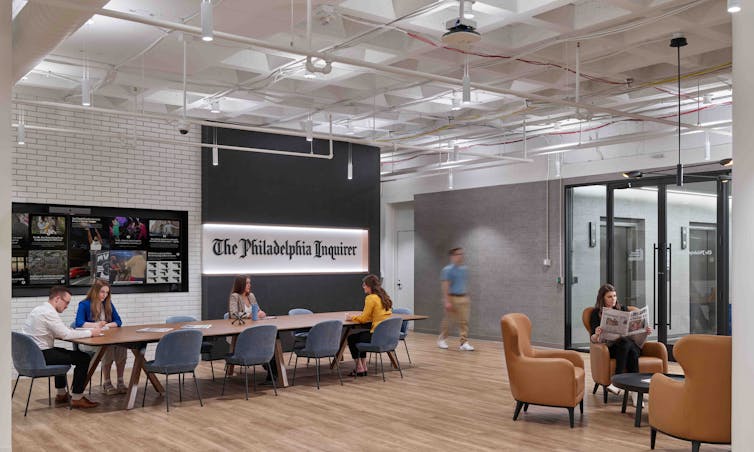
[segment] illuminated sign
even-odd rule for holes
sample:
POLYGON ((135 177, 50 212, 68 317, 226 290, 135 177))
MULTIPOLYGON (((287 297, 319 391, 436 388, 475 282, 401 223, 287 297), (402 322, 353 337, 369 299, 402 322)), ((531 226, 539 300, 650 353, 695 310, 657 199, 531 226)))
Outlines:
POLYGON ((368 230, 360 229, 332 228, 208 223, 203 225, 202 252, 203 274, 210 275, 255 274, 314 274, 337 273, 368 273, 368 230))

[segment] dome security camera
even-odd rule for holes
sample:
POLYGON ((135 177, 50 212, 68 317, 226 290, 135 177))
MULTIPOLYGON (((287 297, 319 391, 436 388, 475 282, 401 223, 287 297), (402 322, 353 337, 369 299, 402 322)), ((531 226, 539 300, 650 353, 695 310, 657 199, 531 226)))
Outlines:
POLYGON ((184 119, 180 119, 177 124, 177 128, 180 134, 185 135, 189 132, 190 127, 190 123, 186 120, 184 119))

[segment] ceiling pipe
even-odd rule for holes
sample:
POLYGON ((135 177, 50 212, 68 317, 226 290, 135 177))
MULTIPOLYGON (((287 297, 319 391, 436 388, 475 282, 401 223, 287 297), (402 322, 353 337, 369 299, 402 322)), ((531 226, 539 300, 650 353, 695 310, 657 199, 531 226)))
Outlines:
MULTIPOLYGON (((293 53, 314 58, 350 65, 412 78, 432 80, 454 86, 462 86, 462 80, 388 65, 378 64, 342 56, 271 43, 252 38, 224 32, 215 31, 216 38, 260 48, 287 53, 293 53)), ((667 125, 677 126, 677 122, 627 112, 607 107, 581 103, 491 86, 486 84, 471 82, 471 88, 499 94, 519 97, 525 99, 603 113, 619 117, 624 117, 667 125)), ((158 27, 171 29, 195 35, 201 35, 201 28, 193 26, 101 8, 95 13, 103 16, 158 27)), ((69 8, 79 9, 79 5, 59 0, 31 0, 41 3, 65 6, 69 8)), ((691 129, 704 129, 694 124, 683 123, 681 127, 691 129)))
MULTIPOLYGON (((322 154, 302 153, 290 151, 271 150, 247 147, 195 142, 142 136, 132 136, 121 134, 103 132, 89 131, 81 129, 70 129, 55 127, 39 126, 24 124, 25 130, 32 130, 45 132, 64 133, 75 135, 81 135, 105 138, 117 138, 125 140, 133 140, 145 142, 167 144, 191 147, 207 147, 230 150, 267 154, 322 159, 332 159, 334 155, 332 140, 330 140, 329 154, 322 154)), ((12 127, 18 128, 20 124, 12 124, 12 127)))

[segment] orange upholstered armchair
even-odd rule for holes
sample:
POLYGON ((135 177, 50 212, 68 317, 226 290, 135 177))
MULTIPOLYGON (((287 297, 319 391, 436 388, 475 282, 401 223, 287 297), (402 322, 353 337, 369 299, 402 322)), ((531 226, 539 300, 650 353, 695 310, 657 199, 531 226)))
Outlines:
POLYGON ((534 350, 531 345, 531 322, 524 314, 512 313, 501 317, 501 323, 506 363, 512 395, 517 403, 513 419, 516 420, 522 408, 527 411, 529 405, 538 405, 568 408, 570 425, 574 428, 574 408, 578 405, 583 416, 583 404, 585 373, 583 360, 578 352, 562 350, 534 350))
POLYGON ((732 341, 730 336, 690 335, 679 340, 674 347, 674 356, 682 367, 685 375, 685 381, 675 381, 663 375, 654 375, 651 381, 649 422, 651 429, 651 448, 654 449, 657 431, 692 442, 692 451, 697 452, 701 443, 731 444, 731 379, 732 341))
MULTIPOLYGON (((601 385, 603 388, 603 402, 607 403, 608 395, 607 386, 611 384, 611 379, 615 372, 615 359, 611 359, 607 345, 602 343, 596 344, 590 342, 590 361, 592 377, 595 383, 593 390, 593 395, 601 385)), ((657 342, 646 342, 642 348, 642 352, 639 361, 639 372, 646 373, 667 373, 668 363, 668 355, 667 350, 664 344, 657 342)), ((594 307, 587 307, 582 314, 582 322, 588 333, 591 337, 592 332, 590 328, 590 320, 594 307)), ((628 310, 634 310, 638 308, 631 306, 628 310)))

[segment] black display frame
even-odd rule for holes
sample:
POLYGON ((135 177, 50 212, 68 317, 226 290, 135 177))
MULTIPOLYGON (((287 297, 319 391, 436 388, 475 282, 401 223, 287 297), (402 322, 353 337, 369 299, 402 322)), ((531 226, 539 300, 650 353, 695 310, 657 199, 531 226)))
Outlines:
MULTIPOLYGON (((29 213, 31 222, 31 215, 64 216, 66 223, 65 239, 66 247, 66 281, 70 284, 70 241, 72 217, 79 216, 106 217, 137 217, 152 220, 178 220, 182 223, 179 238, 179 247, 181 267, 181 283, 164 283, 115 285, 110 286, 113 294, 143 293, 188 292, 189 265, 188 258, 188 238, 189 234, 188 211, 162 210, 141 208, 55 204, 27 203, 13 202, 12 207, 12 213, 29 213)), ((48 295, 50 286, 41 284, 24 287, 12 286, 12 297, 25 297, 44 296, 48 295)), ((65 284, 73 295, 84 295, 89 290, 89 286, 65 284)))

